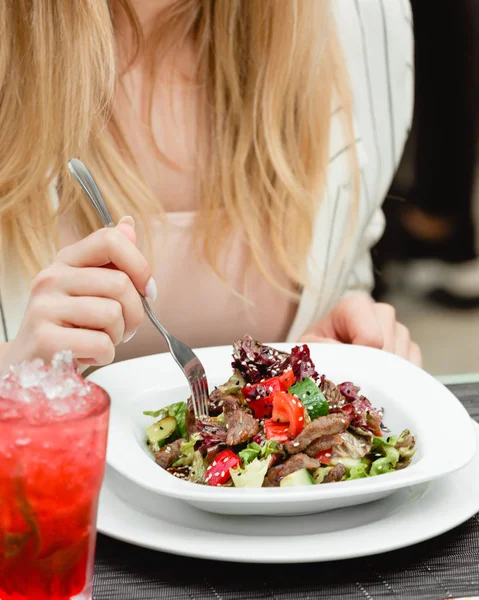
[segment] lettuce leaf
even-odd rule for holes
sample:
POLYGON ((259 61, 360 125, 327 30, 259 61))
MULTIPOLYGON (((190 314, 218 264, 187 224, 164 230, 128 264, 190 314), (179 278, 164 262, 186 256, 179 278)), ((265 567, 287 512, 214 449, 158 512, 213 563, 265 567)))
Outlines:
POLYGON ((268 440, 264 445, 260 445, 254 442, 250 443, 247 447, 238 453, 239 457, 241 458, 243 466, 248 465, 256 459, 264 459, 268 457, 272 454, 279 452, 279 445, 277 440, 268 440))
POLYGON ((268 470, 271 459, 272 458, 268 457, 260 460, 256 458, 250 463, 242 468, 238 467, 229 469, 235 487, 252 488, 261 488, 268 470))
POLYGON ((190 469, 189 476, 188 480, 195 483, 199 483, 203 482, 206 471, 206 466, 205 461, 202 455, 198 450, 193 453, 190 469))
POLYGON ((246 448, 239 452, 238 455, 241 458, 243 466, 245 466, 249 464, 259 456, 261 452, 261 446, 254 442, 249 444, 246 448))
POLYGON ((193 456, 195 451, 195 446, 198 441, 202 440, 201 435, 197 434, 193 434, 188 441, 181 442, 180 450, 181 454, 179 459, 173 464, 173 467, 187 466, 192 464, 193 460, 193 456))
POLYGON ((352 480, 356 479, 365 478, 369 476, 368 469, 369 471, 370 461, 366 460, 367 459, 362 459, 360 463, 350 469, 346 477, 346 480, 352 480))

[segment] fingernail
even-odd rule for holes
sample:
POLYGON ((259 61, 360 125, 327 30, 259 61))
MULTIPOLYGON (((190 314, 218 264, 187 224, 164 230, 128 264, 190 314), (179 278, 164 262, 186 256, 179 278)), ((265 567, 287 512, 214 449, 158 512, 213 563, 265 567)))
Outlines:
POLYGON ((137 329, 130 333, 125 335, 122 341, 125 344, 131 340, 134 336, 136 333, 138 329, 137 329))
POLYGON ((145 297, 150 300, 155 300, 157 296, 157 288, 155 280, 151 276, 145 287, 145 297))
POLYGON ((134 219, 130 216, 125 216, 121 218, 118 224, 125 224, 129 225, 133 228, 135 228, 135 223, 134 219))

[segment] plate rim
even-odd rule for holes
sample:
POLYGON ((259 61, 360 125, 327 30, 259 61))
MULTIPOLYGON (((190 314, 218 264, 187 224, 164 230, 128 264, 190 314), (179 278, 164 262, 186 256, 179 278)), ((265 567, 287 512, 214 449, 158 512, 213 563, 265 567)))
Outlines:
MULTIPOLYGON (((112 451, 114 433, 110 433, 107 455, 107 463, 134 483, 150 491, 192 502, 209 503, 220 502, 230 504, 240 502, 246 504, 274 504, 286 501, 291 503, 306 502, 311 499, 326 500, 348 496, 352 493, 358 496, 393 490, 434 480, 462 468, 472 461, 477 450, 476 436, 472 436, 474 440, 474 447, 461 463, 459 455, 454 463, 431 472, 414 466, 409 469, 393 473, 384 478, 380 477, 372 479, 352 481, 346 486, 329 486, 325 488, 288 488, 261 490, 250 489, 246 490, 240 489, 207 488, 172 478, 167 473, 160 473, 152 461, 143 468, 151 472, 151 477, 147 477, 136 469, 124 468, 124 464, 112 451), (171 484, 167 486, 162 485, 166 480, 171 484)), ((464 428, 469 417, 467 411, 448 389, 427 373, 396 356, 375 349, 358 346, 339 346, 332 350, 330 345, 313 343, 308 346, 330 352, 358 355, 366 353, 380 357, 384 361, 392 360, 394 364, 400 364, 425 378, 429 379, 436 389, 441 391, 443 395, 454 399, 455 411, 460 418, 467 417, 464 421, 464 428)), ((124 370, 127 364, 132 365, 141 361, 153 361, 158 358, 169 366, 176 366, 168 352, 146 357, 140 357, 105 367, 92 374, 89 379, 100 384, 105 375, 119 368, 124 370)), ((231 345, 203 348, 198 350, 199 355, 231 355, 231 345)), ((177 383, 171 384, 166 385, 157 385, 156 390, 162 390, 179 387, 177 383)), ((289 343, 273 344, 278 349, 290 349, 295 344, 289 343)), ((122 421, 122 416, 112 412, 111 427, 118 421, 122 421)))
MULTIPOLYGON (((395 536, 393 531, 389 530, 389 535, 378 536, 373 545, 340 543, 341 550, 328 555, 320 552, 323 546, 328 547, 328 543, 304 544, 305 535, 288 536, 290 554, 280 554, 272 559, 264 552, 259 552, 254 561, 263 564, 286 564, 339 561, 386 553, 412 546, 437 537, 457 527, 479 512, 479 494, 466 494, 455 485, 446 486, 446 490, 455 497, 468 500, 467 504, 458 504, 464 509, 459 511, 442 511, 441 507, 449 505, 452 499, 438 492, 433 497, 431 493, 433 487, 441 485, 441 481, 435 481, 428 484, 428 490, 417 502, 431 502, 432 497, 436 509, 447 515, 448 521, 438 520, 433 523, 423 519, 424 506, 416 517, 421 520, 422 528, 411 526, 406 528, 410 539, 406 540, 395 536), (473 506, 473 501, 476 496, 476 501, 473 506)), ((233 551, 222 546, 215 551, 205 550, 205 543, 199 543, 179 545, 173 549, 167 544, 164 527, 156 540, 150 543, 138 537, 114 531, 106 525, 102 525, 102 504, 108 504, 107 500, 100 499, 97 527, 99 533, 128 544, 174 555, 226 562, 251 563, 251 552, 238 556, 238 544, 234 542, 237 537, 245 538, 249 544, 254 544, 256 539, 253 535, 238 536, 234 534, 216 533, 169 524, 163 520, 143 512, 117 496, 114 491, 106 487, 107 493, 112 495, 133 518, 139 515, 150 522, 162 523, 181 531, 176 534, 180 541, 185 541, 186 532, 195 532, 195 537, 211 535, 222 538, 231 537, 230 543, 235 547, 233 551)), ((390 515, 364 527, 381 527, 384 520, 391 519, 390 525, 400 531, 402 524, 391 518, 397 515, 390 515)), ((354 527, 343 532, 319 533, 307 536, 319 540, 324 536, 339 534, 354 536, 358 528, 354 527)), ((475 456, 474 462, 467 465, 460 471, 465 472, 474 466, 475 471, 479 470, 479 455, 475 456)), ((278 537, 265 537, 262 542, 271 546, 277 544, 278 537)), ((479 439, 479 424, 474 422, 475 434, 479 439)), ((111 504, 105 507, 111 517, 111 504)), ((454 475, 443 477, 443 483, 454 475)), ((234 518, 249 519, 248 515, 234 518)), ((403 507, 407 517, 408 507, 403 507)), ((476 482, 479 488, 479 478, 475 477, 476 482)), ((305 519, 311 516, 305 515, 305 519)))

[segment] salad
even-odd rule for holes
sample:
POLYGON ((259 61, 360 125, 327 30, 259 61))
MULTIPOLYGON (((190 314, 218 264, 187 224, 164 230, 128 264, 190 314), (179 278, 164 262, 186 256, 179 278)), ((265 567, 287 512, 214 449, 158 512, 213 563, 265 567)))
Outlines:
POLYGON ((229 487, 278 487, 323 484, 381 475, 408 467, 415 451, 415 439, 407 429, 399 435, 384 436, 388 431, 382 423, 383 411, 374 408, 358 387, 349 382, 336 385, 317 372, 307 345, 295 346, 289 354, 261 344, 248 335, 233 344, 233 374, 227 382, 213 391, 209 399, 209 415, 196 420, 191 401, 174 403, 157 411, 143 412, 156 420, 146 430, 146 441, 158 465, 178 478, 203 485, 229 487))

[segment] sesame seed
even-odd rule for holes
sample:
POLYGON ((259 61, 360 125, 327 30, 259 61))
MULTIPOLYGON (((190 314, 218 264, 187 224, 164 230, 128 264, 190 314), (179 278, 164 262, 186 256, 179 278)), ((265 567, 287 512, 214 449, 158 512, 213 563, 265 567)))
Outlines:
POLYGON ((298 365, 302 364, 302 360, 299 360, 298 363, 298 365))
POLYGON ((221 483, 216 484, 217 487, 220 487, 221 485, 221 483))
POLYGON ((229 424, 227 423, 225 427, 226 427, 227 430, 229 428, 229 424))
POLYGON ((299 442, 294 442, 293 445, 294 447, 298 447, 299 446, 299 442))
POLYGON ((256 400, 258 400, 262 397, 259 395, 258 395, 256 396, 256 400))
POLYGON ((293 400, 291 402, 295 405, 297 405, 297 403, 295 399, 291 399, 293 400))
POLYGON ((205 479, 206 482, 210 481, 211 477, 212 477, 212 475, 208 475, 205 479))
POLYGON ((325 453, 326 458, 327 457, 331 457, 332 456, 331 453, 325 453))
POLYGON ((167 446, 165 450, 166 453, 171 453, 171 447, 169 446, 167 446))
POLYGON ((216 466, 217 462, 215 461, 213 461, 212 466, 216 466))
POLYGON ((225 471, 222 471, 221 473, 221 477, 224 477, 225 475, 225 471))
POLYGON ((299 417, 298 421, 303 421, 303 417, 299 417))
POLYGON ((228 459, 227 457, 223 459, 223 462, 226 463, 229 461, 229 457, 228 459))

